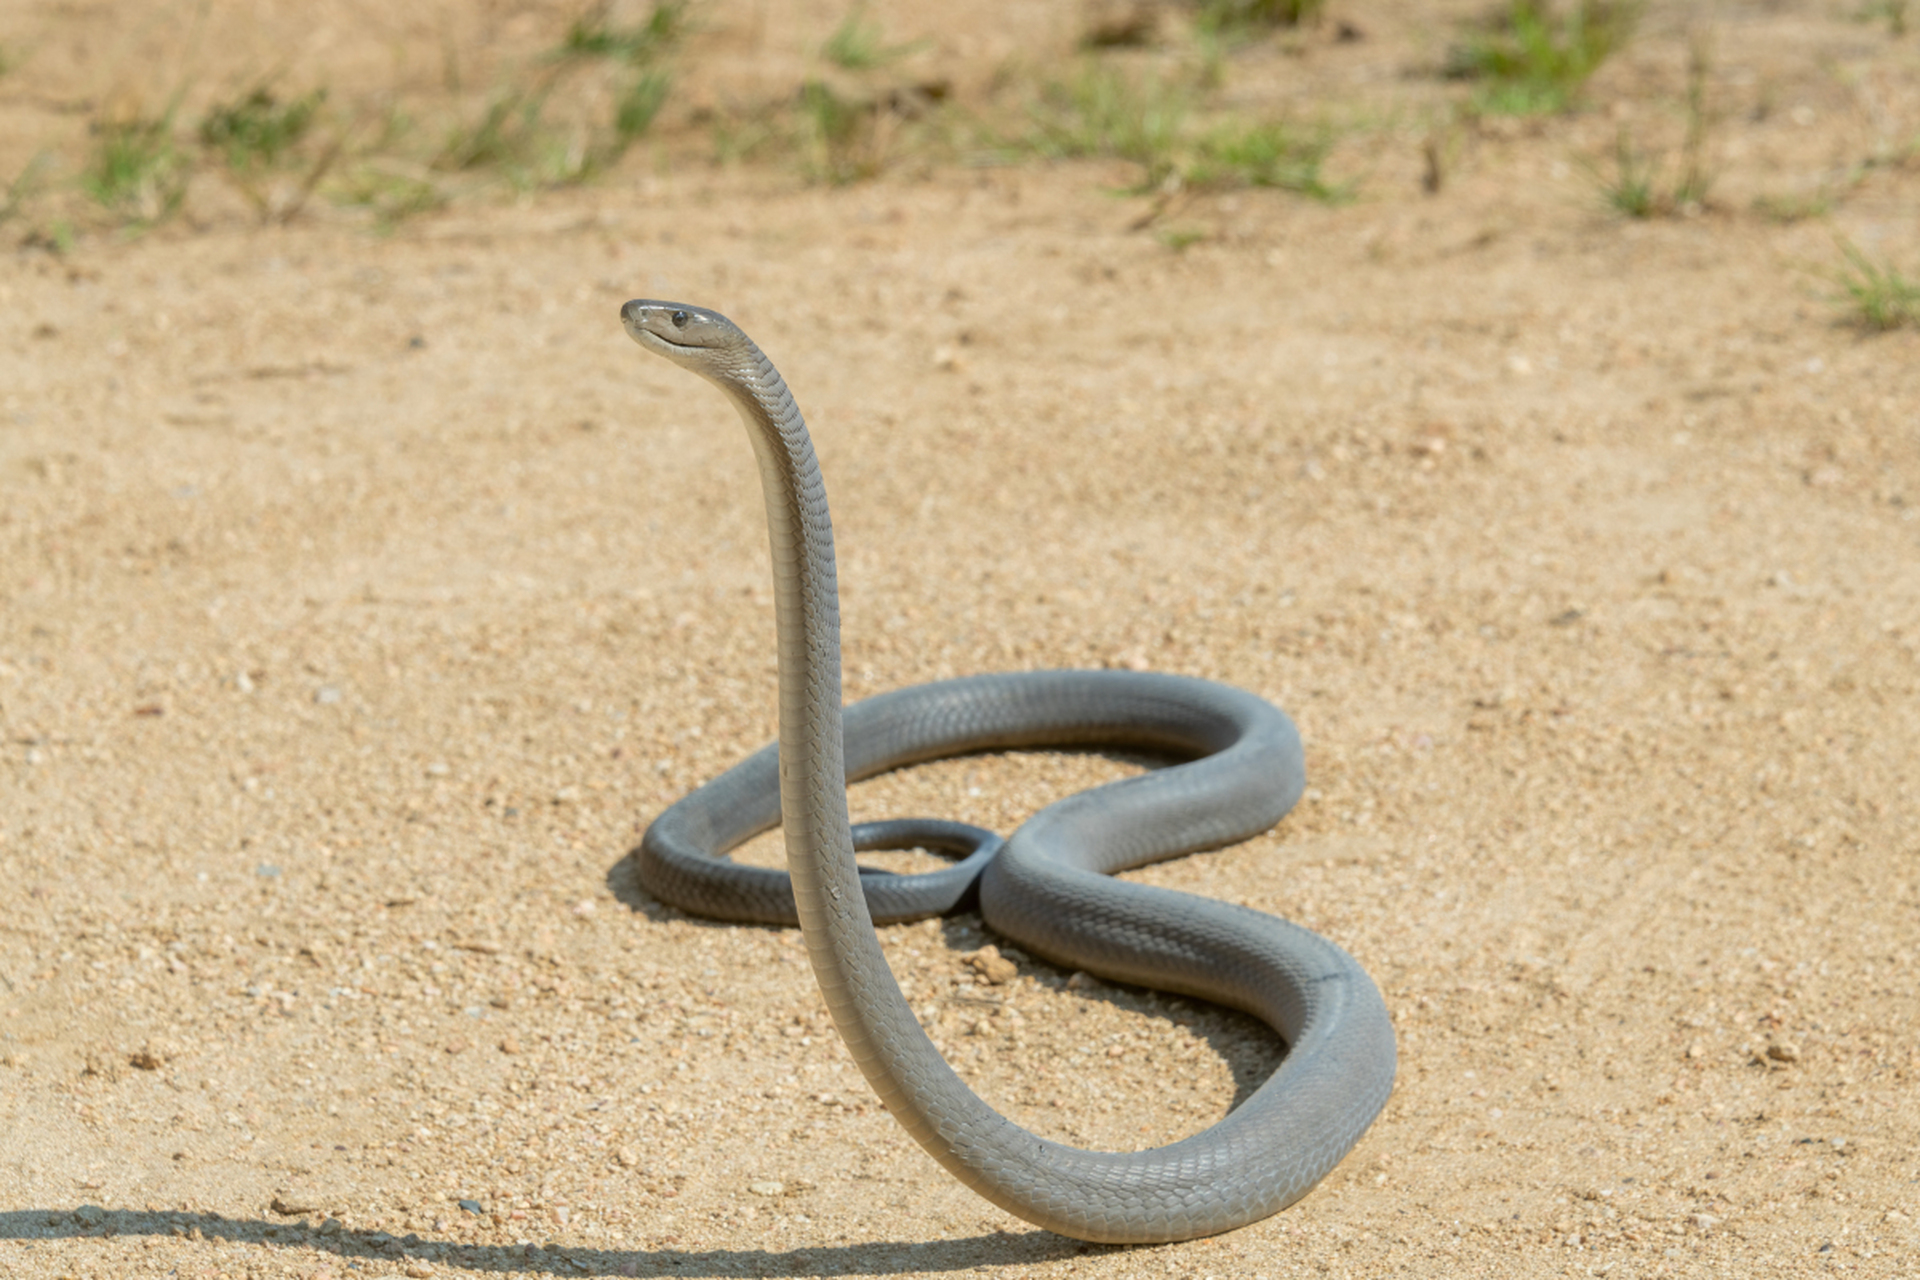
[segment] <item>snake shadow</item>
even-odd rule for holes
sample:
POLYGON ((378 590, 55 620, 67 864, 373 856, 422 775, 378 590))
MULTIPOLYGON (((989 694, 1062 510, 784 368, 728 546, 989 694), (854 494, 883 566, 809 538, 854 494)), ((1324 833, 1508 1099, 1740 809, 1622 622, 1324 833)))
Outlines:
POLYGON ((203 1241, 245 1245, 288 1255, 324 1252, 371 1276, 421 1262, 484 1272, 555 1275, 789 1277, 912 1272, 943 1273, 1043 1262, 1118 1251, 1122 1246, 1087 1245, 1041 1230, 991 1233, 936 1241, 883 1241, 781 1250, 743 1249, 678 1250, 472 1244, 376 1232, 343 1230, 323 1235, 303 1223, 285 1224, 199 1212, 147 1212, 82 1206, 81 1210, 25 1209, 0 1212, 0 1238, 29 1246, 56 1241, 140 1236, 176 1240, 189 1249, 203 1241))

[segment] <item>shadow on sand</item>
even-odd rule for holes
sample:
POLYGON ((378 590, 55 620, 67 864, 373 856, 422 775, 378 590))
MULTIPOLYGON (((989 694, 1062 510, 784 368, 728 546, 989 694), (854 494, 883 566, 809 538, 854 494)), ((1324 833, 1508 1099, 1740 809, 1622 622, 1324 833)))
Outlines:
POLYGON ((471 1244, 351 1230, 322 1234, 306 1226, 191 1212, 144 1212, 83 1206, 75 1210, 43 1209, 0 1212, 0 1238, 37 1244, 91 1238, 158 1236, 247 1244, 266 1250, 310 1250, 330 1254, 347 1266, 346 1274, 387 1275, 417 1261, 484 1272, 652 1277, 786 1277, 964 1271, 1114 1251, 1112 1247, 1082 1244, 1041 1230, 979 1235, 939 1241, 884 1241, 782 1250, 722 1249, 699 1251, 471 1244))

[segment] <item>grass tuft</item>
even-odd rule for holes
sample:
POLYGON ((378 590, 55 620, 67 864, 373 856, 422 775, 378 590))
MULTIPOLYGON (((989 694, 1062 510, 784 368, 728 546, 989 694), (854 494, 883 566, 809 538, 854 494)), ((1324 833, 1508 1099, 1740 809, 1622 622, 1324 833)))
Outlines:
POLYGON ((1130 188, 1133 192, 1223 189, 1252 187, 1283 190, 1338 204, 1351 196, 1351 185, 1330 183, 1321 171, 1334 142, 1330 129, 1308 135, 1283 122, 1227 118, 1207 127, 1199 116, 1195 94, 1187 85, 1159 78, 1133 79, 1110 67, 1092 63, 1072 79, 1046 86, 1023 148, 1051 158, 1110 158, 1132 162, 1142 169, 1141 180, 1130 188))
POLYGON ((1686 101, 1686 127, 1680 153, 1680 174, 1670 188, 1659 183, 1659 164, 1637 150, 1627 129, 1623 126, 1616 138, 1614 177, 1599 177, 1603 198, 1610 209, 1636 219, 1670 215, 1696 216, 1706 209, 1714 177, 1707 156, 1709 131, 1713 122, 1705 91, 1711 64, 1706 37, 1697 34, 1691 42, 1686 101))
POLYGON ((868 71, 880 68, 929 48, 932 41, 922 40, 891 46, 884 44, 883 29, 879 23, 865 21, 865 4, 855 4, 821 47, 821 55, 827 62, 849 71, 868 71))
POLYGON ((1351 184, 1332 185, 1322 176, 1321 167, 1331 149, 1332 139, 1325 131, 1307 138, 1280 122, 1226 124, 1200 139, 1194 159, 1183 171, 1183 181, 1195 187, 1245 186, 1284 190, 1332 204, 1345 202, 1351 195, 1351 184))
POLYGON ((1849 320, 1861 328, 1874 332, 1884 332, 1911 325, 1920 327, 1920 280, 1907 279, 1889 262, 1877 262, 1850 241, 1841 238, 1837 243, 1846 262, 1832 276, 1843 292, 1834 299, 1844 308, 1849 320))
POLYGON ((613 24, 609 19, 610 5, 603 0, 570 25, 559 52, 563 56, 613 58, 635 66, 653 63, 666 54, 686 32, 688 0, 659 0, 643 22, 624 27, 613 24))
POLYGON ((1514 0, 1494 25, 1451 49, 1445 68, 1447 77, 1479 82, 1472 101, 1475 110, 1486 115, 1542 115, 1565 111, 1573 105, 1583 87, 1608 57, 1626 44, 1637 16, 1637 5, 1628 0, 1583 0, 1565 17, 1556 21, 1545 0, 1514 0))
POLYGON ((555 56, 561 68, 534 86, 504 97, 479 121, 481 133, 491 128, 507 144, 503 160, 516 184, 578 182, 619 160, 650 129, 671 95, 672 76, 663 65, 689 30, 689 0, 656 0, 645 19, 630 25, 618 25, 610 19, 611 0, 602 0, 573 22, 555 56), (603 127, 575 129, 569 140, 560 144, 541 118, 549 95, 559 86, 568 66, 592 59, 608 60, 620 66, 612 92, 612 116, 603 127))
POLYGON ((1137 81, 1112 68, 1096 64, 1083 67, 1072 80, 1048 84, 1043 92, 1029 140, 1032 150, 1053 158, 1115 158, 1138 164, 1146 171, 1141 189, 1156 187, 1177 171, 1176 151, 1192 106, 1190 95, 1182 86, 1156 77, 1137 81))
POLYGON ((1635 219, 1651 218, 1662 210, 1662 200, 1656 188, 1656 165, 1634 148, 1629 131, 1623 127, 1616 137, 1614 177, 1610 180, 1600 178, 1602 196, 1607 206, 1616 212, 1635 219))
MULTIPOLYGON (((612 139, 597 135, 583 123, 568 131, 550 126, 543 114, 554 84, 547 78, 528 85, 512 87, 489 100, 476 121, 456 126, 433 161, 434 169, 459 173, 496 169, 511 186, 523 190, 585 181, 618 156, 649 126, 660 100, 641 97, 617 102, 612 139)), ((635 83, 653 87, 657 73, 648 73, 635 83)))
POLYGON ((376 161, 365 163, 347 178, 338 194, 347 203, 361 206, 372 213, 376 227, 383 233, 392 232, 401 222, 444 206, 448 197, 429 174, 395 162, 376 161))
POLYGON ((265 86, 256 88, 234 102, 215 107, 200 124, 199 133, 202 142, 219 153, 229 169, 242 173, 260 172, 278 164, 307 136, 326 97, 326 89, 317 89, 293 101, 281 104, 265 86))
POLYGON ((1195 9, 1195 26, 1203 34, 1230 40, 1249 39, 1274 28, 1296 27, 1316 17, 1324 7, 1324 0, 1200 0, 1195 9))
POLYGON ((434 162, 436 168, 460 172, 491 166, 521 166, 533 152, 546 92, 542 89, 513 89, 495 96, 486 103, 477 120, 454 127, 434 162))
POLYGON ((200 122, 199 140, 219 156, 228 174, 265 221, 288 220, 297 213, 340 153, 340 138, 299 164, 297 177, 292 182, 275 182, 276 176, 293 167, 302 144, 310 137, 327 96, 323 87, 290 102, 281 102, 263 85, 232 102, 217 106, 200 122))
POLYGON ((96 123, 96 148, 82 178, 82 190, 110 212, 134 222, 149 225, 158 223, 177 211, 185 194, 190 166, 175 142, 171 109, 160 118, 96 123))
POLYGON ((663 70, 649 69, 639 74, 620 95, 616 104, 614 123, 614 156, 621 154, 649 130, 668 97, 672 83, 670 75, 663 70))
POLYGON ((823 80, 811 79, 803 83, 798 100, 798 129, 804 169, 812 177, 837 186, 875 176, 884 165, 885 143, 877 128, 878 112, 875 104, 843 95, 823 80))

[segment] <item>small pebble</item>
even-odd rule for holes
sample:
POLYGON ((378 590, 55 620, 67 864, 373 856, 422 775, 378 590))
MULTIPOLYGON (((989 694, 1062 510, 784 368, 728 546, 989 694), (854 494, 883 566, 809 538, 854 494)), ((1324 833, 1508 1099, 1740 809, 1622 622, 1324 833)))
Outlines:
POLYGON ((314 701, 321 705, 333 705, 341 701, 342 693, 336 686, 322 686, 314 693, 314 701))
POLYGON ((521 1053, 521 1046, 516 1037, 510 1035, 503 1038, 499 1044, 500 1051, 511 1056, 521 1053))
POLYGON ((989 984, 997 985, 1009 982, 1018 976, 1018 968, 1013 962, 1003 957, 996 946, 989 944, 966 956, 965 961, 989 984))
POLYGON ((639 1164, 639 1158, 636 1152, 630 1148, 622 1147, 616 1153, 617 1162, 624 1168, 631 1168, 639 1164))
POLYGON ((777 1197, 783 1194, 785 1187, 781 1182, 769 1180, 765 1181, 756 1181, 749 1184, 748 1190, 755 1195, 765 1197, 777 1197))
POLYGON ((467 1212, 475 1214, 479 1214, 483 1212, 481 1203, 475 1200, 469 1199, 462 1199, 457 1202, 459 1208, 467 1212))
POLYGON ((1796 1043, 1789 1041, 1776 1041, 1769 1045, 1766 1052, 1768 1058, 1780 1063, 1787 1064, 1798 1062, 1801 1056, 1800 1050, 1796 1043))

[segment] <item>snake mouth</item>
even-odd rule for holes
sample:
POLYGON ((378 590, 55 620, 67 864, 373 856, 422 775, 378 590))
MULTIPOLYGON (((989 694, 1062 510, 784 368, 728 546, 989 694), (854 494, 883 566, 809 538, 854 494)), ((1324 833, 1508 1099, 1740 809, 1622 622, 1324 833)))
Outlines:
POLYGON ((634 341, 664 354, 685 355, 725 346, 734 326, 716 314, 675 303, 636 299, 623 304, 621 311, 623 325, 634 341))
POLYGON ((628 326, 629 335, 643 346, 652 347, 667 353, 680 353, 698 351, 704 349, 693 344, 677 342, 651 330, 628 326))

